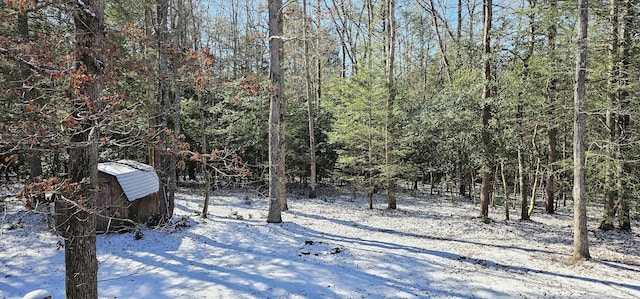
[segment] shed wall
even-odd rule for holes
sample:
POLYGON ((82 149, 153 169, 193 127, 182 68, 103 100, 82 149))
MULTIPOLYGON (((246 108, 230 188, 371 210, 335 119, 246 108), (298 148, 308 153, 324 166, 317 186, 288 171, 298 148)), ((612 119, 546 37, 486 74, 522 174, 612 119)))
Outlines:
POLYGON ((129 219, 139 223, 144 223, 152 215, 157 214, 159 210, 157 198, 157 193, 151 194, 147 196, 131 202, 128 200, 120 184, 115 176, 101 172, 99 172, 99 176, 100 187, 97 198, 96 207, 98 211, 98 215, 96 221, 96 231, 99 233, 114 232, 131 227, 131 222, 120 220, 117 219, 129 219))

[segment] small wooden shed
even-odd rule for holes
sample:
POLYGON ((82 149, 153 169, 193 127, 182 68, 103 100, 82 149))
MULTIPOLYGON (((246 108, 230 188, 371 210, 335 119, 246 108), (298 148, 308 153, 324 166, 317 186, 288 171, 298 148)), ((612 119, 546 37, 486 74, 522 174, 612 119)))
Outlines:
POLYGON ((143 223, 152 215, 159 213, 159 202, 158 197, 159 179, 153 167, 133 160, 118 160, 120 161, 98 163, 98 175, 100 187, 98 193, 96 206, 99 210, 99 215, 96 220, 96 232, 103 233, 117 231, 132 225, 128 222, 121 219, 128 219, 138 223, 143 223))

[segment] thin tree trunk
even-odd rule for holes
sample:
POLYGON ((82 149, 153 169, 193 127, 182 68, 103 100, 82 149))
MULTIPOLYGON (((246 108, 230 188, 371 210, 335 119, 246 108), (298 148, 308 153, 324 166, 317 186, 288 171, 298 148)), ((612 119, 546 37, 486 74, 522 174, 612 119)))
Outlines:
POLYGON ((284 114, 284 80, 281 65, 283 58, 283 23, 282 0, 269 0, 268 4, 269 16, 269 35, 270 63, 271 92, 269 124, 269 210, 267 222, 272 223, 278 223, 282 222, 281 213, 282 208, 280 200, 281 194, 284 194, 283 186, 284 178, 283 144, 280 143, 285 139, 279 135, 282 133, 281 124, 284 114))
POLYGON ((518 169, 520 190, 521 206, 520 204, 521 210, 521 215, 520 220, 530 220, 527 207, 528 199, 528 184, 526 176, 526 172, 524 164, 524 156, 519 148, 518 153, 518 169))
MULTIPOLYGON (((321 42, 321 28, 318 24, 316 31, 317 36, 316 39, 315 49, 316 79, 316 99, 318 107, 319 108, 321 96, 322 96, 322 60, 320 56, 321 42)), ((321 0, 317 0, 316 5, 316 19, 318 23, 322 18, 321 0)))
POLYGON ((587 58, 587 36, 588 14, 588 0, 578 0, 579 22, 578 40, 577 49, 574 100, 574 148, 573 152, 574 160, 574 184, 573 188, 574 210, 574 225, 573 229, 574 237, 573 256, 574 260, 581 260, 590 259, 587 225, 586 204, 585 171, 585 150, 584 146, 585 136, 585 94, 587 58))
POLYGON ((618 12, 619 0, 611 0, 610 6, 609 17, 610 21, 609 36, 610 41, 609 46, 609 53, 610 59, 608 83, 609 85, 607 109, 605 113, 605 121, 608 132, 608 141, 606 145, 606 154, 604 192, 604 213, 599 228, 603 230, 610 230, 614 228, 614 220, 616 212, 615 204, 618 197, 618 191, 616 182, 617 168, 619 161, 617 161, 618 148, 616 132, 616 117, 614 111, 617 100, 618 78, 618 16, 618 12))
MULTIPOLYGON (((176 7, 175 12, 177 20, 175 23, 174 33, 173 50, 171 69, 172 76, 171 80, 171 84, 173 88, 173 124, 174 126, 171 141, 171 149, 173 153, 178 153, 178 147, 179 137, 181 133, 181 106, 182 88, 179 83, 179 69, 182 58, 181 50, 185 48, 184 39, 184 34, 186 30, 186 26, 183 0, 175 0, 176 7)), ((177 183, 178 179, 177 170, 177 157, 174 155, 169 155, 169 191, 171 199, 169 208, 172 216, 175 208, 175 193, 177 189, 177 183)))
POLYGON ((540 169, 540 158, 537 158, 536 169, 534 176, 534 183, 532 187, 531 199, 529 203, 529 207, 527 211, 528 218, 530 218, 534 210, 535 206, 535 201, 536 199, 539 180, 540 174, 539 175, 540 169))
MULTIPOLYGON (((439 48, 442 56, 446 78, 448 83, 451 84, 453 79, 451 73, 449 60, 447 54, 446 47, 443 39, 441 35, 439 26, 438 19, 433 0, 430 0, 430 8, 431 16, 433 21, 434 31, 436 35, 438 43, 439 48)), ((457 22, 461 22, 460 20, 457 22)))
POLYGON ((156 33, 157 37, 158 65, 157 108, 154 121, 155 131, 158 136, 159 140, 154 148, 153 159, 154 165, 160 179, 159 205, 163 223, 170 220, 173 215, 175 188, 171 177, 175 178, 175 171, 172 171, 172 158, 169 154, 166 149, 172 146, 168 131, 168 112, 170 108, 170 90, 168 74, 169 74, 169 44, 170 44, 168 32, 168 0, 157 0, 157 28, 156 33))
POLYGON ((316 149, 315 142, 315 119, 314 104, 315 102, 311 79, 310 60, 309 42, 307 17, 307 1, 303 0, 303 36, 304 46, 305 80, 306 86, 307 106, 308 118, 309 140, 310 168, 309 198, 316 198, 316 157, 315 153, 316 149))
POLYGON ((515 209, 517 206, 517 199, 519 183, 520 178, 519 173, 519 169, 516 169, 514 175, 514 182, 513 180, 514 188, 513 186, 514 199, 512 205, 512 207, 515 209))
MULTIPOLYGON (((373 161, 373 138, 371 130, 369 130, 367 138, 368 146, 368 185, 369 183, 368 190, 368 199, 369 209, 373 209, 373 196, 375 185, 373 174, 373 168, 374 170, 373 161)), ((368 119, 370 128, 372 126, 373 118, 371 104, 368 109, 369 119, 368 119)))
MULTIPOLYGON (((555 213, 556 190, 555 183, 555 164, 558 158, 557 139, 557 134, 558 130, 555 122, 557 94, 556 95, 557 83, 557 79, 554 72, 547 83, 547 96, 549 103, 549 121, 550 127, 548 130, 548 150, 547 179, 545 189, 547 199, 545 206, 545 212, 549 214, 555 213)), ((552 16, 552 21, 549 27, 547 35, 548 37, 548 54, 553 63, 555 61, 557 26, 555 22, 557 18, 557 2, 554 0, 550 2, 550 12, 552 16)))
MULTIPOLYGON (((618 146, 619 168, 617 180, 620 191, 618 201, 618 220, 619 228, 627 231, 631 230, 631 222, 629 206, 626 199, 631 191, 626 178, 631 172, 631 167, 627 161, 626 154, 629 148, 628 141, 628 127, 630 123, 630 114, 624 110, 618 117, 617 126, 617 130, 619 133, 619 141, 620 145, 618 146)), ((625 108, 630 107, 628 85, 628 79, 631 39, 631 31, 634 18, 632 12, 634 3, 629 0, 623 0, 624 3, 621 17, 619 38, 619 67, 618 78, 619 88, 617 101, 620 108, 625 108)))
MULTIPOLYGON (((211 176, 209 171, 208 166, 206 161, 198 161, 201 165, 203 173, 205 179, 204 196, 204 200, 202 213, 201 218, 208 218, 208 209, 210 201, 211 185, 211 176)), ((204 103, 201 97, 199 87, 195 87, 198 88, 197 95, 197 99, 199 103, 200 121, 202 129, 207 127, 206 123, 204 103)), ((208 153, 207 138, 205 130, 201 130, 201 135, 202 153, 208 153)))
POLYGON ((509 209, 509 190, 507 180, 506 181, 504 162, 500 162, 500 172, 503 185, 504 195, 504 202, 503 202, 505 214, 505 220, 510 220, 509 209))
POLYGON ((456 36, 457 50, 456 48, 457 57, 457 61, 461 61, 460 55, 462 36, 462 26, 463 22, 462 15, 462 0, 458 0, 457 3, 457 21, 456 36))
POLYGON ((555 169, 554 164, 557 160, 557 128, 551 128, 548 133, 549 143, 549 159, 548 163, 546 184, 545 188, 546 196, 545 213, 550 214, 556 213, 555 212, 556 191, 555 184, 555 169))
POLYGON ((388 44, 387 63, 387 81, 388 95, 386 105, 386 137, 385 148, 387 180, 387 191, 388 209, 396 209, 396 198, 395 157, 393 152, 395 149, 395 122, 393 114, 395 103, 396 89, 394 76, 395 54, 395 42, 396 38, 395 31, 396 22, 395 17, 395 0, 387 0, 388 7, 387 12, 388 21, 387 22, 387 40, 388 44))
POLYGON ((482 121, 483 128, 482 131, 482 139, 484 151, 483 157, 482 176, 481 198, 480 217, 484 219, 488 219, 489 196, 491 186, 492 170, 491 164, 492 152, 492 138, 489 125, 490 120, 492 117, 491 106, 488 99, 492 96, 491 92, 492 79, 491 74, 491 62, 490 58, 491 48, 491 40, 490 36, 492 20, 492 0, 484 0, 484 6, 483 49, 483 59, 484 63, 483 82, 484 80, 482 98, 483 102, 482 121))

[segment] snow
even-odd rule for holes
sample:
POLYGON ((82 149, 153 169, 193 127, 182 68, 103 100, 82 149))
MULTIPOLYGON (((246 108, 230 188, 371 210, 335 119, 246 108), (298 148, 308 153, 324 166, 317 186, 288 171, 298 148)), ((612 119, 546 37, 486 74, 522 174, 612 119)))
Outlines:
MULTIPOLYGON (((329 190, 321 191, 319 199, 307 199, 293 191, 289 198, 289 211, 283 212, 283 224, 266 224, 267 199, 251 192, 215 191, 207 220, 196 215, 202 208, 203 197, 182 189, 177 198, 174 225, 159 229, 141 228, 143 238, 136 240, 134 232, 98 236, 99 298, 578 298, 640 298, 640 234, 614 231, 603 232, 596 229, 601 208, 593 207, 589 210, 590 248, 593 260, 572 264, 572 210, 561 207, 556 215, 546 215, 536 210, 532 221, 502 220, 503 207, 492 208, 489 215, 495 220, 485 225, 476 218, 479 208, 467 199, 433 196, 426 194, 404 194, 398 199, 398 210, 387 210, 384 197, 376 194, 375 209, 369 210, 363 195, 354 201, 351 196, 329 190)), ((54 298, 64 298, 64 250, 57 245, 62 239, 46 231, 46 217, 22 209, 19 200, 0 203, 1 222, 0 239, 0 298, 21 298, 31 290, 44 289, 52 293, 54 298)))
POLYGON ((131 160, 119 160, 110 162, 98 163, 98 171, 114 176, 115 176, 122 189, 126 196, 127 200, 132 201, 142 198, 150 194, 158 192, 159 188, 159 179, 153 167, 152 166, 131 160))

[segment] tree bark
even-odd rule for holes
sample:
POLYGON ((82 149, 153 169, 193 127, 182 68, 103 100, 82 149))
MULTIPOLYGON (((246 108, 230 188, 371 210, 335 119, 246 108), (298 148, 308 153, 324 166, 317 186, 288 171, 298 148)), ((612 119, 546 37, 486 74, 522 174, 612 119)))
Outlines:
MULTIPOLYGON (((442 57, 444 65, 445 75, 449 84, 452 84, 452 80, 451 69, 444 41, 441 35, 438 20, 437 14, 433 0, 430 0, 430 9, 433 25, 434 30, 442 57)), ((458 24, 460 24, 461 20, 458 20, 458 24)))
MULTIPOLYGON (((204 200, 202 213, 201 218, 208 218, 208 211, 210 199, 211 187, 211 175, 209 171, 208 166, 206 161, 198 161, 202 168, 204 178, 205 178, 204 196, 204 200)), ((197 88, 196 96, 199 103, 199 110, 201 127, 206 129, 207 123, 206 125, 205 110, 203 100, 201 97, 201 92, 199 87, 195 87, 197 88)), ((207 138, 206 131, 202 129, 201 134, 201 147, 202 153, 208 153, 207 138)))
POLYGON ((520 196, 521 200, 520 209, 521 211, 520 216, 520 220, 528 220, 530 219, 527 207, 528 199, 528 183, 526 171, 524 164, 524 156, 520 148, 518 151, 518 173, 520 189, 520 196))
POLYGON ((99 112, 101 105, 103 64, 100 53, 104 38, 104 2, 100 0, 85 0, 85 2, 69 3, 69 9, 74 21, 76 39, 75 44, 76 65, 71 80, 74 91, 72 100, 77 110, 72 117, 79 121, 77 125, 71 128, 71 146, 69 150, 69 183, 79 186, 79 191, 65 194, 56 201, 56 209, 59 213, 58 230, 65 239, 65 290, 67 298, 98 298, 97 277, 98 266, 96 254, 96 215, 92 209, 96 204, 98 150, 97 149, 98 133, 97 120, 91 117, 99 112))
POLYGON ((159 201, 160 213, 162 216, 162 221, 168 221, 173 217, 175 189, 175 174, 174 167, 172 167, 174 158, 166 149, 172 146, 170 142, 170 134, 168 131, 168 113, 170 106, 169 65, 169 48, 170 44, 168 32, 168 0, 157 0, 157 22, 156 26, 158 61, 157 98, 156 112, 154 116, 153 124, 157 137, 156 143, 153 152, 153 164, 158 174, 160 181, 159 201))
POLYGON ((484 80, 482 98, 483 103, 482 116, 482 134, 483 152, 482 181, 481 194, 480 217, 484 219, 488 219, 488 209, 490 201, 490 195, 492 172, 491 160, 492 158, 492 136, 490 131, 489 122, 492 117, 491 106, 488 99, 492 96, 491 92, 492 79, 491 74, 491 61, 490 57, 491 51, 491 41, 490 36, 492 20, 492 0, 484 0, 484 5, 483 48, 483 61, 484 67, 483 78, 484 80))
POLYGON ((615 123, 616 119, 614 110, 617 100, 618 78, 618 12, 619 0, 611 0, 609 14, 610 25, 609 32, 609 74, 608 81, 609 89, 607 97, 608 101, 605 116, 605 122, 608 133, 608 141, 606 145, 606 156, 604 186, 604 210, 603 217, 600 223, 599 228, 603 230, 610 230, 614 228, 614 220, 616 212, 615 204, 618 197, 618 191, 616 182, 618 158, 616 126, 615 123))
POLYGON ((388 53, 387 60, 387 84, 388 92, 386 106, 386 135, 385 150, 387 190, 388 209, 396 209, 396 196, 395 159, 393 151, 395 150, 395 119, 393 115, 395 103, 396 89, 394 78, 395 50, 395 42, 396 38, 395 33, 395 0, 387 0, 388 9, 387 14, 388 19, 387 24, 387 29, 388 53))
POLYGON ((506 179, 504 165, 504 160, 500 165, 501 177, 503 185, 504 195, 504 203, 503 201, 505 216, 505 220, 510 220, 509 205, 509 193, 508 184, 506 179))
POLYGON ((305 77, 306 89, 307 105, 308 119, 309 139, 310 171, 309 198, 316 198, 316 157, 315 152, 316 148, 315 143, 315 112, 314 106, 315 100, 314 98, 315 94, 312 89, 311 74, 309 43, 307 16, 307 1, 303 0, 303 35, 305 58, 304 56, 305 70, 305 77))
MULTIPOLYGON (((554 71, 548 81, 547 88, 547 97, 549 104, 549 112, 548 147, 547 179, 545 188, 546 196, 545 212, 549 214, 555 213, 556 190, 555 185, 555 164, 558 160, 557 137, 558 130, 555 122, 557 94, 556 95, 557 83, 557 79, 554 71)), ((557 17, 557 1, 550 1, 550 13, 552 16, 552 20, 547 33, 548 41, 548 55, 552 61, 552 64, 555 60, 557 27, 556 21, 557 17)))
POLYGON ((284 79, 281 64, 284 57, 283 50, 283 25, 282 0, 269 0, 268 4, 269 16, 269 34, 271 93, 269 123, 269 209, 267 223, 282 223, 281 214, 282 207, 280 197, 285 194, 284 185, 284 146, 284 136, 279 135, 285 133, 281 129, 284 118, 284 79))
POLYGON ((587 36, 588 14, 588 0, 578 0, 578 10, 579 14, 578 27, 579 28, 578 35, 574 98, 574 147, 573 151, 574 161, 574 184, 573 188, 574 210, 574 224, 573 231, 574 237, 573 256, 574 260, 581 260, 590 259, 588 237, 586 207, 585 169, 585 150, 584 146, 585 136, 585 91, 587 59, 587 36))
MULTIPOLYGON (((619 228, 627 231, 631 231, 631 222, 629 206, 627 199, 631 192, 626 177, 631 174, 630 164, 627 160, 626 155, 629 150, 628 134, 627 130, 630 123, 630 113, 623 111, 617 118, 617 129, 619 137, 618 155, 620 160, 617 180, 618 190, 620 190, 618 200, 618 220, 619 228)), ((623 5, 620 25, 619 40, 618 82, 619 86, 618 97, 617 101, 620 107, 625 108, 630 107, 628 85, 628 80, 631 40, 631 33, 634 17, 632 12, 634 3, 629 0, 624 0, 623 5)))

